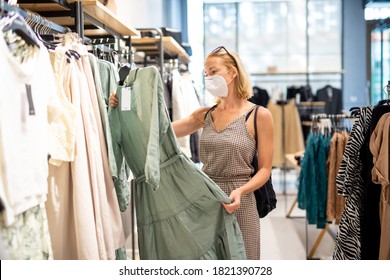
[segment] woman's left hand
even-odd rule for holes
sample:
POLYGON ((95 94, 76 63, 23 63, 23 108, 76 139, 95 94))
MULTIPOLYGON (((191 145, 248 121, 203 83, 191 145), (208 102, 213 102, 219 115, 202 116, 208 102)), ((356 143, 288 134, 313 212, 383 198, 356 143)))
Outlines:
POLYGON ((241 193, 237 188, 236 190, 232 191, 229 197, 230 198, 232 202, 227 204, 228 203, 223 203, 223 205, 226 211, 231 214, 233 213, 240 207, 241 193))
POLYGON ((109 106, 112 107, 116 107, 118 104, 118 97, 117 97, 115 92, 112 92, 109 98, 109 106))

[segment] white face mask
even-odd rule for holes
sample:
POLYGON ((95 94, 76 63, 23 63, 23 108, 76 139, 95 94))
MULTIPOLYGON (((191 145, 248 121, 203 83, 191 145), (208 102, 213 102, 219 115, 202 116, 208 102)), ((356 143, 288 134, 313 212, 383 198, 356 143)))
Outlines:
POLYGON ((228 94, 228 89, 227 84, 225 80, 222 76, 218 75, 214 75, 203 78, 205 79, 205 86, 207 91, 212 95, 217 98, 220 97, 226 97, 228 94))

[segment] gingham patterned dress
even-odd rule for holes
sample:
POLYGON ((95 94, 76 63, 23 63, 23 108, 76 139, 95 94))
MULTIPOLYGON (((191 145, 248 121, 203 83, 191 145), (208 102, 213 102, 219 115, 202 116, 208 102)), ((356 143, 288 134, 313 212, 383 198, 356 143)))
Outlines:
MULTIPOLYGON (((228 196, 235 189, 240 187, 246 183, 250 178, 253 168, 251 163, 256 150, 256 142, 248 131, 246 124, 246 116, 254 110, 254 106, 250 111, 234 120, 223 129, 219 131, 216 130, 211 116, 211 112, 207 112, 200 141, 200 159, 203 164, 203 170, 228 196)), ((243 235, 247 259, 260 259, 260 220, 256 208, 256 202, 253 192, 245 195, 241 198, 241 206, 235 213, 243 235)))

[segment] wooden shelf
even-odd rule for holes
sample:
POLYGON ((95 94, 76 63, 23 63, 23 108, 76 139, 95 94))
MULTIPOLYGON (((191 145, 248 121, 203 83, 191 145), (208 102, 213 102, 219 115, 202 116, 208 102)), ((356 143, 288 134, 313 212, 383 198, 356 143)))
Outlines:
MULTIPOLYGON (((146 37, 144 38, 132 38, 132 45, 137 51, 142 52, 146 54, 153 54, 157 55, 159 53, 158 46, 159 37, 146 37)), ((182 62, 186 64, 189 63, 190 59, 187 53, 173 37, 169 36, 164 36, 162 40, 163 44, 164 51, 172 55, 177 55, 182 62)))
MULTIPOLYGON (((68 0, 69 3, 82 2, 82 5, 84 13, 99 23, 104 27, 98 31, 99 32, 86 29, 85 35, 92 34, 97 32, 100 36, 105 35, 111 35, 108 31, 103 29, 106 28, 122 36, 139 36, 140 34, 136 29, 128 26, 118 19, 118 16, 98 1, 94 0, 86 0, 82 1, 68 0)), ((51 12, 64 12, 69 11, 69 16, 53 16, 55 17, 46 16, 47 19, 63 26, 68 26, 70 27, 75 26, 75 19, 70 16, 70 9, 65 7, 59 3, 45 3, 38 3, 40 2, 32 4, 21 1, 19 3, 20 8, 34 12, 38 14, 44 12, 49 14, 51 12)), ((84 21, 84 26, 93 26, 94 24, 86 19, 84 21)))
MULTIPOLYGON (((106 26, 123 36, 140 36, 139 32, 135 28, 129 27, 119 20, 117 15, 98 1, 94 0, 84 0, 78 2, 82 2, 83 9, 85 13, 102 23, 106 26)), ((73 3, 78 1, 68 0, 68 2, 73 3)))
POLYGON ((18 4, 20 8, 38 13, 43 12, 52 12, 65 11, 69 11, 71 10, 63 6, 58 3, 44 3, 28 4, 20 3, 18 4))

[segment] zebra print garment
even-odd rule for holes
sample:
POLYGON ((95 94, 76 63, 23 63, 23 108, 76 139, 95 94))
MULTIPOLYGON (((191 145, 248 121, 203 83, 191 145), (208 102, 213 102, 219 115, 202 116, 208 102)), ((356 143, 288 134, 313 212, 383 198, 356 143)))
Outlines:
POLYGON ((339 195, 343 195, 346 198, 344 211, 341 218, 335 242, 335 246, 333 254, 333 259, 338 260, 354 260, 361 259, 361 219, 363 208, 363 194, 364 180, 362 174, 363 164, 360 159, 360 150, 364 142, 366 136, 370 130, 370 124, 373 110, 373 106, 364 106, 353 110, 350 114, 358 118, 352 129, 344 152, 341 164, 336 177, 336 184, 339 195))

